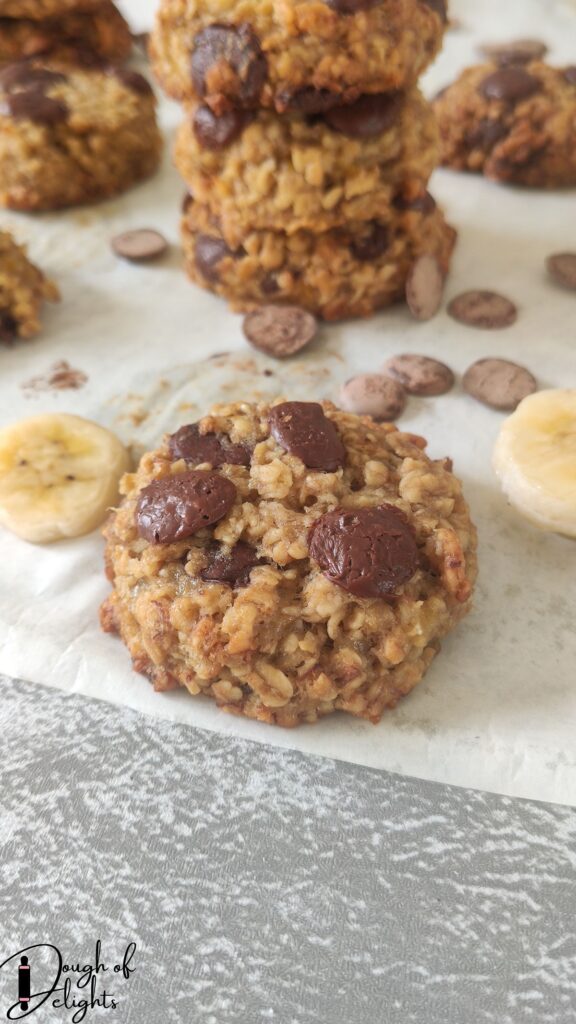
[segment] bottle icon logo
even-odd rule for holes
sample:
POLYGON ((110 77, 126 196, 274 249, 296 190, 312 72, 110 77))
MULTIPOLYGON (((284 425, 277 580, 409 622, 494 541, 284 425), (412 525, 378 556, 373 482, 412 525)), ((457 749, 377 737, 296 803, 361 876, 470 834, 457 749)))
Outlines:
POLYGON ((31 993, 30 971, 29 960, 27 956, 23 955, 20 959, 20 964, 18 968, 18 1001, 22 1010, 27 1010, 30 1001, 31 993))

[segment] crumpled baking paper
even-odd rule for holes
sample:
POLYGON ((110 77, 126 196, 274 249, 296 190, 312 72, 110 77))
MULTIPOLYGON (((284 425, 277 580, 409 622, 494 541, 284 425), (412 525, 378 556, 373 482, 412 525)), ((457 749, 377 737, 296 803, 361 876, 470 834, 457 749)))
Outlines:
MULTIPOLYGON (((164 101, 160 111, 168 142, 163 174, 116 201, 59 215, 27 216, 3 213, 0 222, 29 244, 32 256, 58 281, 64 297, 60 306, 47 310, 43 335, 2 352, 1 424, 42 411, 60 410, 86 415, 112 427, 130 445, 154 445, 163 430, 197 417, 211 401, 267 393, 297 398, 336 397, 340 383, 357 371, 376 370, 392 353, 429 353, 448 363, 460 375, 477 357, 502 356, 528 365, 543 386, 576 386, 574 343, 575 298, 547 281, 543 266, 547 254, 575 247, 576 191, 547 194, 500 187, 472 177, 439 170, 431 186, 461 234, 447 296, 472 287, 499 288, 521 307, 517 324, 506 331, 480 332, 456 324, 443 312, 430 323, 417 324, 402 307, 367 320, 325 327, 307 356, 285 365, 254 355, 242 339, 240 318, 230 313, 224 303, 189 284, 179 268, 178 219, 183 187, 171 165, 168 149, 181 111, 164 101), (126 265, 112 255, 108 239, 118 231, 139 226, 159 227, 174 245, 168 258, 153 266, 126 265), (62 359, 89 375, 87 385, 76 391, 25 390, 24 384, 62 359)), ((377 726, 336 714, 313 726, 287 731, 228 716, 205 699, 193 699, 185 692, 159 695, 133 671, 121 641, 100 632, 96 612, 109 587, 102 572, 103 543, 99 535, 37 548, 0 532, 0 621, 2 629, 0 671, 189 724, 425 778, 532 798, 576 804, 576 570, 576 546, 571 541, 537 532, 508 507, 491 470, 491 451, 503 417, 475 403, 458 388, 441 399, 410 400, 402 425, 427 437, 432 457, 452 455, 479 528, 481 572, 473 614, 447 641, 423 683, 377 726)), ((448 34, 444 53, 425 81, 431 94, 473 59, 479 41, 531 36, 545 38, 557 63, 576 62, 576 13, 571 2, 544 0, 453 0, 452 13, 462 25, 448 34)), ((124 4, 138 30, 149 25, 153 3, 137 0, 124 4)))

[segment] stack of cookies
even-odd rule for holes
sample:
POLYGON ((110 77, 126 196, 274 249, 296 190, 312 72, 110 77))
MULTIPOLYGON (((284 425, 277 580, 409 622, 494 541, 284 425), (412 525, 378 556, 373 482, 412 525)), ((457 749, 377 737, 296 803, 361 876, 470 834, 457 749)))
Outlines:
POLYGON ((440 48, 447 18, 445 0, 248 0, 161 0, 151 46, 156 73, 169 95, 184 101, 186 116, 176 143, 176 163, 190 190, 183 213, 183 239, 188 272, 194 280, 228 298, 236 309, 245 309, 264 302, 296 303, 329 320, 366 315, 403 297, 411 268, 424 253, 435 257, 443 274, 447 271, 455 237, 426 188, 440 155, 434 115, 417 88, 417 80, 440 48))
POLYGON ((70 63, 119 62, 127 58, 133 45, 129 26, 111 0, 0 0, 0 65, 31 57, 54 58, 61 62, 70 63))

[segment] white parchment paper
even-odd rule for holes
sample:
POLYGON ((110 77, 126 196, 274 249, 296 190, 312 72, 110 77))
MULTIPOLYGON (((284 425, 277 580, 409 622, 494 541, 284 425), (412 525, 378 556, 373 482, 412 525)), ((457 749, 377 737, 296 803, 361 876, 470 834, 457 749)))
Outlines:
MULTIPOLYGON (((164 101, 160 111, 168 142, 163 174, 117 201, 65 214, 30 217, 1 213, 0 223, 11 228, 62 287, 63 303, 46 313, 44 333, 37 340, 0 352, 2 380, 1 424, 41 411, 59 410, 84 414, 114 427, 126 442, 148 445, 222 396, 250 397, 260 390, 295 397, 336 396, 339 383, 356 371, 377 369, 388 356, 401 352, 431 353, 450 364, 459 375, 478 357, 496 355, 521 361, 535 372, 542 386, 576 386, 576 299, 547 282, 542 263, 550 252, 576 248, 576 191, 548 194, 515 190, 444 171, 436 173, 432 188, 461 234, 447 297, 469 287, 496 287, 517 301, 522 311, 517 324, 506 332, 479 332, 457 325, 443 312, 429 324, 416 324, 402 307, 365 321, 325 327, 306 359, 283 365, 252 356, 241 336, 241 321, 220 301, 189 284, 179 268, 178 223, 182 186, 167 155, 180 110, 164 101), (174 243, 170 256, 154 267, 127 266, 111 254, 108 241, 115 232, 134 226, 156 226, 174 243), (29 392, 21 386, 63 358, 89 376, 81 391, 29 392), (223 350, 232 355, 207 360, 223 350)), ((507 507, 491 471, 491 450, 503 418, 466 398, 459 387, 441 399, 411 400, 402 425, 429 437, 432 456, 452 455, 480 531, 481 572, 474 613, 449 640, 422 685, 378 726, 335 715, 314 726, 285 731, 227 716, 207 701, 182 693, 159 695, 131 670, 127 652, 118 640, 100 633, 96 611, 108 588, 101 569, 103 543, 98 535, 37 549, 2 531, 0 538, 2 641, 0 671, 194 725, 445 782, 559 802, 576 803, 576 544, 537 532, 507 507)), ((478 41, 535 35, 548 41, 557 63, 576 62, 576 12, 572 0, 453 0, 453 12, 463 27, 449 33, 444 54, 426 78, 432 92, 473 59, 478 41)), ((138 30, 150 24, 153 2, 134 0, 123 5, 138 30)))

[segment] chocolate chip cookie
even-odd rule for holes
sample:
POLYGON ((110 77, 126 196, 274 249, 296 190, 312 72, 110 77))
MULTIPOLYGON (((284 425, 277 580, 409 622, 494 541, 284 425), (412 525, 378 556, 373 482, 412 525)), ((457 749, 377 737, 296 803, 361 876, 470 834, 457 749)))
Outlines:
POLYGON ((238 243, 250 230, 327 230, 349 221, 388 217, 400 187, 421 195, 440 155, 437 128, 431 109, 416 89, 404 95, 398 93, 364 96, 355 103, 311 118, 295 114, 280 117, 273 111, 246 112, 233 111, 216 118, 206 105, 191 107, 178 135, 175 154, 176 165, 198 201, 205 204, 220 218, 226 238, 238 243))
POLYGON ((496 181, 543 189, 559 188, 576 185, 576 67, 552 68, 539 60, 505 65, 496 62, 470 68, 438 96, 434 105, 442 137, 444 164, 456 169, 482 173, 496 181))
POLYGON ((200 98, 217 113, 233 108, 275 107, 277 111, 324 112, 328 107, 355 100, 362 93, 404 89, 414 84, 439 50, 447 21, 445 0, 268 0, 247 0, 233 5, 229 0, 208 0, 200 5, 191 0, 162 0, 150 46, 156 73, 168 93, 176 99, 200 98))
POLYGON ((45 301, 57 302, 60 296, 57 286, 45 276, 42 271, 29 260, 24 247, 18 245, 8 232, 0 231, 0 342, 10 343, 19 338, 24 339, 37 335, 41 328, 39 317, 40 308, 45 301))
POLYGON ((78 10, 62 6, 61 13, 52 12, 52 17, 47 15, 41 20, 24 5, 20 14, 4 18, 4 4, 1 5, 0 30, 0 64, 6 63, 29 57, 46 57, 70 64, 106 62, 121 62, 129 56, 132 46, 132 39, 128 25, 114 4, 108 0, 101 0, 97 5, 93 4, 91 8, 78 10))
POLYGON ((476 573, 476 535, 459 483, 443 461, 428 459, 422 439, 364 417, 338 411, 332 404, 282 402, 274 405, 241 403, 217 406, 198 423, 183 428, 143 458, 136 473, 124 477, 121 488, 124 498, 105 528, 107 573, 114 587, 101 612, 103 629, 119 633, 130 652, 135 669, 149 677, 158 691, 185 687, 193 695, 207 695, 226 711, 284 726, 311 723, 337 709, 374 722, 419 682, 440 648, 440 640, 467 613, 476 573), (245 456, 232 462, 227 453, 240 449, 245 456))
POLYGON ((0 205, 21 210, 50 210, 89 202, 116 195, 155 172, 159 162, 162 142, 156 122, 154 95, 146 79, 134 71, 113 67, 95 70, 63 68, 59 65, 33 60, 10 65, 0 70, 0 205))
POLYGON ((299 230, 295 232, 256 230, 248 231, 239 244, 223 234, 220 222, 206 206, 190 199, 187 203, 182 222, 182 238, 187 270, 192 280, 226 298, 235 310, 246 310, 262 303, 288 303, 298 305, 327 320, 338 320, 356 316, 365 316, 404 297, 407 278, 416 259, 425 252, 435 255, 444 272, 448 271, 456 236, 437 206, 427 212, 396 211, 386 220, 353 221, 341 227, 321 232, 299 230))

